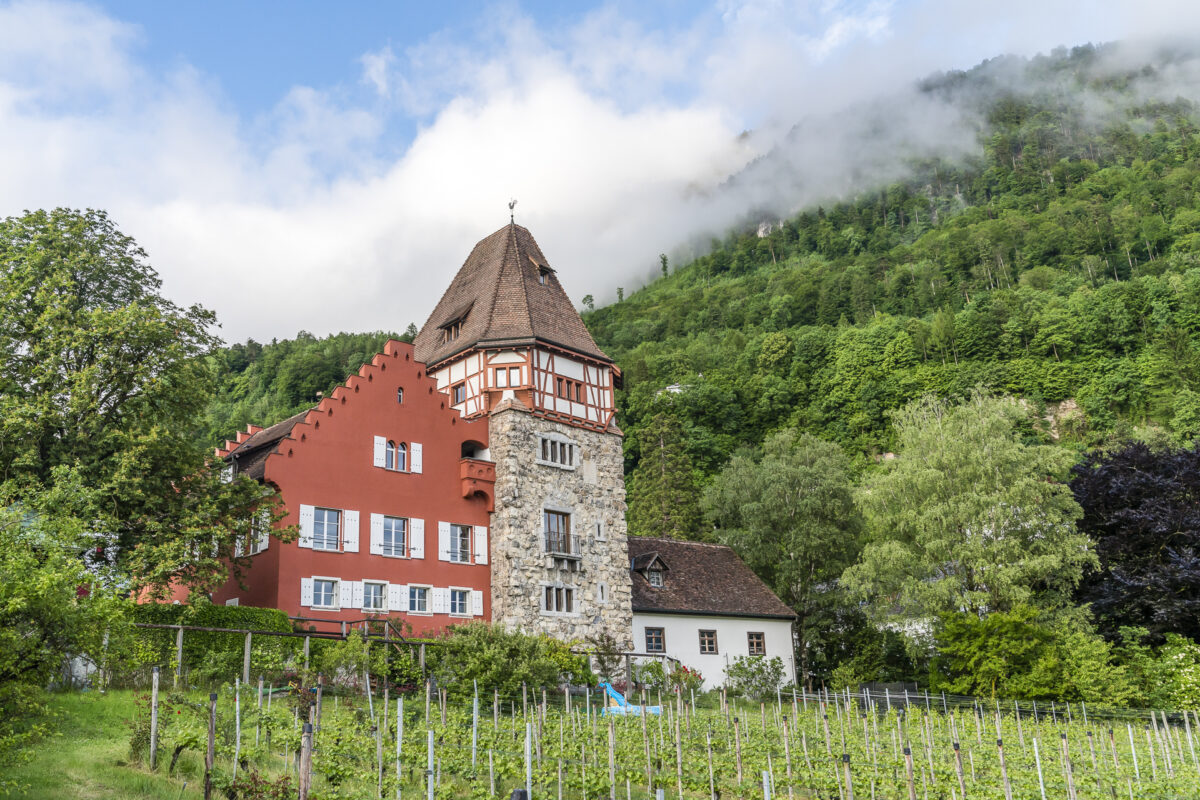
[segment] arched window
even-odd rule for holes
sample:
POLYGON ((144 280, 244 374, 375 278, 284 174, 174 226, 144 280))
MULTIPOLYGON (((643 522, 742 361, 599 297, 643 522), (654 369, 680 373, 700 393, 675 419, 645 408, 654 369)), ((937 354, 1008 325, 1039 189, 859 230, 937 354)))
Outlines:
POLYGON ((407 471, 407 447, 402 443, 398 444, 388 440, 385 450, 385 468, 390 470, 403 471, 407 471))
POLYGON ((402 387, 397 387, 397 402, 402 405, 404 398, 404 391, 402 387))

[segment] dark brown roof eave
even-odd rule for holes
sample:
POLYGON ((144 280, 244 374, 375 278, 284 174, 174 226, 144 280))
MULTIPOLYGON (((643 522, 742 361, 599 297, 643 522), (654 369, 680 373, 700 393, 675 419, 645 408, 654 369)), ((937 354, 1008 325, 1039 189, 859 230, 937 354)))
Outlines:
POLYGON ((522 337, 520 338, 485 339, 467 343, 458 349, 437 360, 426 365, 429 371, 435 370, 447 362, 453 360, 467 351, 473 349, 483 349, 544 344, 575 354, 592 361, 607 364, 616 363, 609 357, 586 352, 543 337, 522 337))
POLYGON ((797 615, 785 615, 754 613, 749 612, 743 613, 697 610, 690 609, 686 610, 648 607, 634 605, 632 609, 634 613, 649 613, 669 615, 692 616, 699 616, 731 618, 775 619, 793 621, 797 620, 797 615))

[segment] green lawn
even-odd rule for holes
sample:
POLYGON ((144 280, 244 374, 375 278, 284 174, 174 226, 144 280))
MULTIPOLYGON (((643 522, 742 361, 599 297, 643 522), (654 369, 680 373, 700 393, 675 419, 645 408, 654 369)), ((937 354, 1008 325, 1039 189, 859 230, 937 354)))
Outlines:
POLYGON ((136 692, 116 691, 102 696, 96 693, 52 695, 50 704, 55 734, 35 744, 32 760, 13 768, 0 767, 0 780, 17 782, 18 788, 7 796, 27 800, 185 800, 202 797, 202 763, 188 753, 181 758, 174 778, 166 777, 164 765, 153 775, 146 768, 128 764, 131 729, 128 723, 134 717, 136 692))

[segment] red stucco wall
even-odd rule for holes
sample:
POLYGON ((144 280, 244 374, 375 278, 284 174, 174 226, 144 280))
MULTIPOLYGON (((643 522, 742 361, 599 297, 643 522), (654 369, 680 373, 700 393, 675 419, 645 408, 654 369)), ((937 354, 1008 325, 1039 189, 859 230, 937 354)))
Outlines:
MULTIPOLYGON (((411 345, 395 341, 323 401, 278 446, 266 463, 266 481, 278 487, 288 512, 284 525, 298 525, 300 504, 360 511, 360 545, 357 553, 315 551, 272 538, 267 550, 254 556, 242 590, 233 580, 213 596, 217 604, 236 597, 240 604, 281 608, 287 614, 333 620, 363 619, 362 610, 323 611, 301 606, 301 578, 317 576, 472 588, 483 591, 484 615, 470 619, 490 619, 489 565, 451 563, 438 560, 438 521, 483 526, 489 525, 488 500, 484 496, 461 497, 460 462, 463 442, 472 441, 487 446, 487 418, 467 421, 449 407, 449 398, 436 390, 435 381, 425 375, 425 366, 414 360, 411 345), (370 554, 370 513, 425 519, 425 558, 401 559, 370 554), (423 470, 420 474, 396 472, 373 466, 373 437, 423 445, 423 470), (404 388, 404 403, 397 403, 397 387, 404 388)), ((407 619, 416 634, 429 633, 466 619, 447 615, 391 614, 407 619)))

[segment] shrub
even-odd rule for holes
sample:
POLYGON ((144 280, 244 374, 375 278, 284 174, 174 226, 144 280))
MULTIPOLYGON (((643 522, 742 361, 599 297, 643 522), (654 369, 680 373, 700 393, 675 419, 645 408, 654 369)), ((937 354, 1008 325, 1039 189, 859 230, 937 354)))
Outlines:
POLYGON ((766 700, 774 697, 784 684, 785 668, 782 660, 778 657, 767 658, 763 656, 739 656, 726 670, 726 684, 728 691, 758 700, 766 700))
POLYGON ((589 666, 587 656, 571 653, 569 645, 545 635, 529 635, 482 622, 453 626, 440 637, 441 646, 430 648, 427 658, 439 685, 453 694, 471 694, 475 681, 482 692, 497 690, 504 695, 519 695, 524 684, 530 691, 551 690, 564 683, 595 685, 596 679, 589 666))

